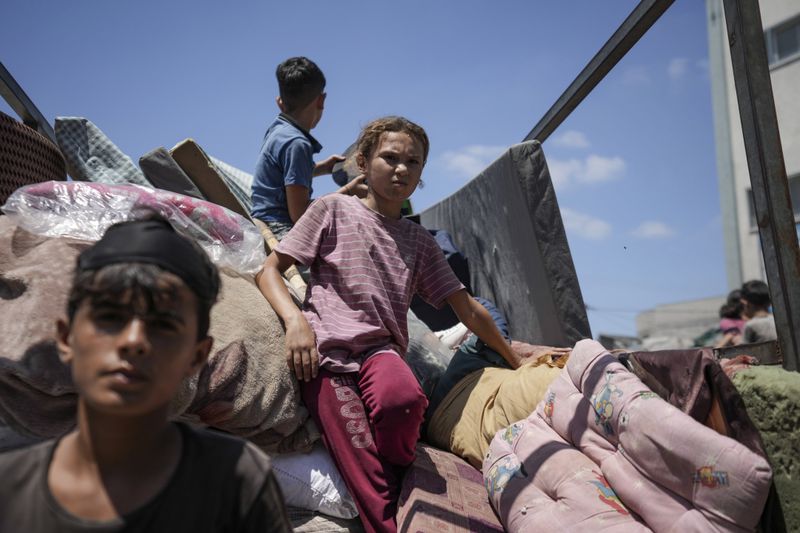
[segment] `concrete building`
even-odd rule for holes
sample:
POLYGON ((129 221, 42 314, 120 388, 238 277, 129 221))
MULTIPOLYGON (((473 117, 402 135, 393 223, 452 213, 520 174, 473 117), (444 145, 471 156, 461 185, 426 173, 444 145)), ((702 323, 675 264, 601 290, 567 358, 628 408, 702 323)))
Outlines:
MULTIPOLYGON (((766 279, 754 209, 733 77, 722 0, 707 0, 707 19, 709 38, 709 63, 712 93, 716 151, 728 288, 739 288, 744 281, 752 279, 766 279)), ((796 221, 800 223, 800 0, 760 0, 760 6, 779 128, 796 221)))
POLYGON ((712 297, 696 300, 664 304, 638 314, 636 318, 637 333, 640 338, 645 339, 645 349, 687 348, 692 346, 694 340, 710 329, 717 327, 719 323, 719 308, 725 301, 725 297, 712 297))

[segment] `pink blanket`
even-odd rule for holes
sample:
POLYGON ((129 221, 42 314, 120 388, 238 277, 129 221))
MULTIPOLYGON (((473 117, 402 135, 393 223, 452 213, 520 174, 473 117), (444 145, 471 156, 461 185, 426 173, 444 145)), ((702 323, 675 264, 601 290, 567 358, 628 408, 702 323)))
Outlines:
POLYGON ((583 340, 576 345, 562 374, 556 379, 534 413, 525 420, 497 432, 483 466, 484 480, 493 506, 509 531, 563 530, 658 531, 754 531, 770 487, 771 471, 767 461, 741 444, 701 424, 658 397, 594 340, 583 340))

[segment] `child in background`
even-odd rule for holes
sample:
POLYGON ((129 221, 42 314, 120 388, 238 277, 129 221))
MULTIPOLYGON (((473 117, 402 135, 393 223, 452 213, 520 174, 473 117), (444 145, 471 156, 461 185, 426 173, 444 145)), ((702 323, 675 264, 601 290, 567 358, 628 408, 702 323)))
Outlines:
POLYGON ((77 429, 61 438, 0 455, 0 531, 39 532, 218 532, 291 532, 286 510, 268 458, 253 445, 242 440, 168 421, 169 407, 183 380, 198 372, 207 359, 213 340, 208 334, 210 311, 221 285, 216 268, 196 244, 178 235, 163 218, 115 224, 100 240, 79 256, 68 302, 67 321, 58 322, 58 348, 62 360, 70 366, 78 396, 77 429))
POLYGON ((743 342, 748 344, 773 340, 777 340, 777 335, 774 318, 769 311, 771 302, 768 285, 759 280, 752 280, 743 284, 741 291, 741 299, 744 315, 748 317, 743 334, 743 342))
POLYGON ((726 303, 722 305, 719 312, 720 316, 719 328, 723 336, 715 347, 719 348, 741 344, 742 340, 742 335, 746 321, 743 317, 743 306, 741 300, 741 290, 734 290, 729 293, 726 303))
POLYGON ((401 217, 401 207, 418 186, 430 146, 424 129, 402 117, 386 117, 367 124, 357 141, 357 162, 369 188, 365 200, 333 193, 316 201, 268 258, 256 282, 285 324, 287 361, 299 380, 304 401, 321 430, 324 442, 338 466, 357 505, 367 531, 395 531, 397 502, 403 468, 412 463, 427 400, 403 357, 408 346, 407 313, 414 292, 436 307, 448 303, 463 323, 516 368, 522 363, 506 342, 485 308, 469 296, 453 273, 432 236, 423 227, 401 217), (295 262, 310 266, 310 280, 302 312, 294 304, 279 275, 295 262))
MULTIPOLYGON (((324 75, 315 63, 304 57, 292 57, 277 66, 276 74, 280 94, 276 100, 281 112, 267 130, 255 170, 251 193, 252 199, 251 217, 264 221, 278 239, 282 238, 303 214, 309 205, 312 192, 312 177, 331 173, 334 164, 345 159, 339 155, 334 155, 315 165, 312 157, 321 151, 322 145, 309 133, 321 121, 326 96, 324 75)), ((363 179, 356 178, 338 191, 345 194, 359 194, 362 190, 363 179)))

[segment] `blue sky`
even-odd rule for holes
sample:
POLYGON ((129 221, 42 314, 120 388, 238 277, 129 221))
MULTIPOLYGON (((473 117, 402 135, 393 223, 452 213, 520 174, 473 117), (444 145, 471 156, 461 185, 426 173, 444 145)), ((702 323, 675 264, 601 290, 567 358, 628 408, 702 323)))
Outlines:
MULTIPOLYGON (((633 0, 544 2, 518 1, 294 2, 128 1, 69 1, 4 0, 0 6, 0 19, 7 21, 0 35, 0 59, 47 118, 82 115, 95 123, 133 160, 157 146, 170 147, 191 136, 211 155, 251 172, 265 127, 276 113, 274 67, 287 56, 306 55, 319 64, 328 79, 326 115, 313 133, 324 144, 323 156, 344 150, 370 118, 397 113, 423 124, 432 140, 431 153, 423 177, 427 185, 411 198, 419 211, 456 191, 508 146, 521 140, 638 3, 633 0)), ((679 0, 544 145, 585 301, 589 306, 593 333, 635 334, 635 312, 658 305, 727 293, 713 141, 705 1, 679 0)), ((318 194, 334 189, 331 179, 323 177, 314 182, 318 194)))

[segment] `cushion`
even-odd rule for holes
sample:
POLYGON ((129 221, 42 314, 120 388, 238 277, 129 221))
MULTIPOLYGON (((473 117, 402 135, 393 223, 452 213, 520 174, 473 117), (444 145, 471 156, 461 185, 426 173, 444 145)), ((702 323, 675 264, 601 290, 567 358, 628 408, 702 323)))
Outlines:
POLYGON ((484 473, 491 500, 502 520, 511 531, 523 531, 533 523, 559 529, 564 528, 567 519, 588 528, 603 529, 607 521, 591 507, 589 500, 595 497, 605 498, 626 523, 625 527, 638 528, 634 514, 655 531, 686 530, 754 530, 771 483, 771 470, 765 459, 741 444, 699 423, 652 392, 596 341, 584 340, 575 345, 564 371, 554 380, 544 399, 527 419, 496 433, 484 465, 484 473), (601 487, 587 478, 586 483, 566 485, 567 479, 556 476, 570 463, 581 464, 578 470, 588 475, 602 474, 601 487), (537 519, 528 517, 535 503, 537 519), (566 504, 571 508, 569 514, 559 510, 566 504), (590 461, 578 458, 576 451, 590 461))
POLYGON ((477 176, 451 195, 420 213, 420 221, 424 227, 446 230, 468 261, 473 293, 494 302, 510 324, 510 337, 539 345, 567 346, 592 335, 559 208, 542 147, 537 140, 512 146, 477 176))
POLYGON ((273 471, 280 486, 287 506, 316 511, 338 518, 351 519, 358 516, 357 508, 338 469, 321 441, 317 441, 310 453, 298 452, 271 456, 273 471))
POLYGON ((489 505, 480 472, 456 456, 418 442, 415 461, 408 469, 403 480, 397 515, 398 531, 421 532, 437 531, 460 532, 502 532, 503 528, 489 505))
POLYGON ((491 451, 484 464, 484 480, 490 500, 497 510, 504 525, 511 532, 546 531, 592 531, 627 532, 650 531, 622 502, 609 485, 600 467, 576 448, 563 439, 538 417, 529 423, 519 422, 499 432, 491 444, 491 451))
POLYGON ((69 174, 76 180, 115 184, 134 183, 132 184, 149 185, 141 171, 128 156, 119 149, 99 128, 86 118, 78 117, 56 117, 55 122, 55 131, 56 139, 66 161, 69 174))
POLYGON ((203 195, 175 161, 165 148, 159 147, 147 153, 139 159, 139 165, 147 179, 153 187, 200 199, 204 199, 203 195))
POLYGON ((173 158, 206 198, 210 201, 223 206, 244 217, 249 219, 249 211, 242 204, 233 193, 223 177, 209 157, 193 139, 185 139, 169 150, 173 158))

